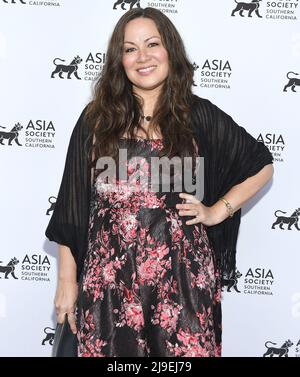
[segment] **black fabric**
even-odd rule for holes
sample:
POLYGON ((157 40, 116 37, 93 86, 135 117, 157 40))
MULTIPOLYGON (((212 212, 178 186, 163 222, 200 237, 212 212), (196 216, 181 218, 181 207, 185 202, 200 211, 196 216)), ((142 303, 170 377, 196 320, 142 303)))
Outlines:
POLYGON ((78 355, 77 349, 78 345, 77 336, 71 330, 68 320, 67 314, 66 313, 63 323, 57 325, 54 338, 52 354, 53 357, 77 357, 78 355))
POLYGON ((63 175, 57 199, 53 213, 45 233, 46 237, 50 240, 69 247, 77 264, 77 280, 79 280, 85 255, 87 248, 87 244, 89 212, 89 207, 91 191, 91 172, 89 165, 88 154, 92 139, 89 133, 87 125, 83 122, 83 118, 86 108, 82 112, 72 132, 66 157, 63 175))
MULTIPOLYGON (((203 204, 211 207, 214 203, 234 186, 242 182, 246 179, 256 174, 265 166, 273 162, 273 157, 269 150, 263 143, 259 142, 242 127, 237 124, 230 116, 208 100, 195 96, 192 114, 193 120, 192 122, 200 155, 204 157, 205 170, 204 195, 203 204)), ((208 236, 214 249, 217 261, 221 271, 221 275, 228 278, 235 273, 236 263, 236 246, 241 216, 241 210, 237 210, 232 218, 228 218, 220 224, 213 226, 207 228, 208 236)))
MULTIPOLYGON (((206 99, 194 95, 194 102, 191 107, 192 123, 196 141, 199 148, 199 154, 204 157, 205 171, 205 189, 203 204, 210 206, 235 185, 240 183, 259 172, 264 166, 273 162, 272 155, 266 146, 254 138, 242 127, 236 124, 230 116, 206 99)), ((77 264, 77 280, 79 281, 87 248, 88 225, 91 188, 91 172, 89 167, 88 152, 92 139, 88 132, 89 126, 82 121, 84 110, 76 123, 69 143, 64 172, 54 211, 45 233, 48 239, 69 247, 77 264)), ((231 276, 235 271, 235 264, 236 246, 241 214, 241 209, 230 218, 217 225, 208 228, 208 235, 214 249, 217 262, 223 276, 231 276)))

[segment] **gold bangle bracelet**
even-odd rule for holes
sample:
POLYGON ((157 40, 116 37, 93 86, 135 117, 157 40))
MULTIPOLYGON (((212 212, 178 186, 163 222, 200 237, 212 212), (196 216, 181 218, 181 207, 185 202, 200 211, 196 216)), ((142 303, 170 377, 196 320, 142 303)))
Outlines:
POLYGON ((222 200, 226 206, 227 210, 229 214, 229 217, 233 217, 234 213, 234 211, 230 203, 223 197, 221 197, 220 200, 222 200))

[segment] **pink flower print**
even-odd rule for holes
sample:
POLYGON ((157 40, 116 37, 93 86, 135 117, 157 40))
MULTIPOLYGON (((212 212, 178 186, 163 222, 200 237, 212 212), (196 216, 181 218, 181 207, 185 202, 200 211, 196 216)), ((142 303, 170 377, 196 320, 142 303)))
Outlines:
POLYGON ((148 208, 159 208, 163 206, 162 202, 161 201, 157 196, 155 192, 154 192, 149 191, 145 192, 143 199, 144 203, 144 206, 148 208))
POLYGON ((102 237, 103 242, 106 244, 108 243, 109 239, 109 237, 108 232, 103 232, 102 237))
POLYGON ((163 244, 163 245, 152 248, 147 248, 145 249, 149 252, 149 256, 150 256, 153 258, 163 259, 165 255, 166 255, 169 253, 169 249, 166 244, 163 244))
POLYGON ((166 342, 167 348, 170 352, 174 354, 175 357, 181 357, 184 352, 185 347, 180 347, 177 342, 174 346, 171 342, 167 341, 166 342))
POLYGON ((191 334, 189 330, 186 331, 186 332, 181 329, 180 329, 177 335, 177 339, 182 342, 185 346, 192 345, 198 345, 199 341, 199 337, 200 335, 199 333, 191 334))
POLYGON ((87 314, 85 322, 85 326, 84 326, 87 331, 94 331, 95 329, 95 325, 93 319, 93 315, 91 314, 87 314))
POLYGON ((196 283, 197 287, 202 288, 200 289, 204 289, 207 283, 205 282, 207 281, 205 273, 201 272, 201 273, 199 272, 196 278, 196 283))
POLYGON ((132 291, 128 289, 124 286, 123 289, 124 296, 125 298, 128 302, 132 302, 133 300, 133 295, 132 291))
POLYGON ((215 292, 214 297, 214 301, 217 303, 221 302, 221 290, 219 289, 218 288, 215 292))
POLYGON ((138 272, 140 279, 141 284, 143 284, 148 281, 152 281, 152 282, 156 279, 157 273, 160 268, 159 263, 159 261, 153 260, 149 258, 145 262, 141 263, 138 267, 138 272))
POLYGON ((128 302, 124 304, 124 305, 126 321, 127 325, 137 331, 140 331, 144 325, 144 319, 142 307, 140 303, 134 303, 136 302, 128 303, 128 302))
POLYGON ((90 340, 86 341, 85 347, 86 349, 87 350, 83 352, 82 356, 85 357, 104 357, 104 355, 102 353, 102 349, 107 343, 108 342, 98 339, 97 339, 94 341, 90 340))
POLYGON ((114 235, 119 233, 119 228, 117 224, 115 223, 113 223, 112 226, 112 234, 114 234, 114 235))
POLYGON ((135 170, 136 167, 132 164, 133 165, 129 165, 127 168, 127 173, 129 176, 133 174, 135 170))
POLYGON ((157 148, 158 150, 159 148, 159 150, 163 148, 163 141, 159 139, 155 140, 151 140, 150 143, 151 147, 151 151, 157 148))
POLYGON ((160 323, 161 327, 165 329, 169 332, 174 332, 176 329, 179 315, 182 308, 182 306, 178 305, 175 303, 171 303, 165 302, 167 303, 159 303, 157 309, 159 313, 160 323))
POLYGON ((211 311, 209 307, 207 311, 206 310, 203 305, 202 309, 204 313, 196 312, 196 315, 199 319, 200 324, 203 329, 206 330, 209 325, 211 321, 211 311))
POLYGON ((204 348, 198 344, 197 345, 195 344, 185 349, 185 353, 181 356, 188 357, 207 357, 211 356, 209 352, 204 348))
POLYGON ((122 264, 120 260, 120 258, 119 260, 117 256, 116 259, 114 261, 114 268, 116 269, 120 269, 122 268, 122 264))
POLYGON ((115 283, 115 274, 114 263, 115 262, 111 261, 105 265, 102 270, 103 279, 103 283, 106 284, 115 283))
POLYGON ((215 355, 213 356, 217 357, 221 357, 221 345, 216 345, 215 351, 215 355))
POLYGON ((140 228, 139 231, 139 236, 140 240, 144 240, 146 236, 147 233, 146 228, 140 228))
POLYGON ((136 239, 137 233, 137 220, 136 216, 132 214, 128 214, 128 215, 121 219, 120 222, 120 226, 119 231, 122 236, 126 242, 132 243, 136 239))
POLYGON ((174 243, 178 243, 179 242, 183 239, 184 235, 183 229, 180 227, 181 223, 181 222, 176 213, 176 217, 172 217, 170 221, 171 221, 170 228, 171 228, 172 240, 174 243))

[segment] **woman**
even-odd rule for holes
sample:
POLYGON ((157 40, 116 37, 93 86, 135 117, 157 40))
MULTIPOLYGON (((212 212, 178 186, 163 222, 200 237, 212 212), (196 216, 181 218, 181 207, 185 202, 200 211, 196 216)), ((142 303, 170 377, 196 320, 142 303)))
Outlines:
MULTIPOLYGON (((162 13, 152 8, 130 10, 121 17, 114 30, 108 48, 107 58, 103 73, 96 85, 94 99, 83 111, 71 136, 63 177, 55 209, 45 235, 59 244, 59 278, 55 302, 58 323, 62 322, 66 312, 72 331, 78 335, 78 356, 221 356, 221 277, 235 272, 235 249, 242 205, 266 184, 273 175, 272 157, 267 148, 234 122, 231 117, 210 102, 192 94, 193 68, 187 58, 181 38, 171 21, 162 13), (127 184, 118 175, 112 185, 100 175, 106 169, 100 169, 96 161, 105 156, 112 156, 117 163, 120 149, 126 149, 128 179, 136 172, 132 157, 144 157, 142 171, 150 179, 150 157, 193 157, 192 173, 195 180, 195 157, 204 157, 204 198, 200 201, 194 194, 172 190, 145 191, 128 189, 144 187, 138 180, 127 184)), ((171 181, 174 185, 176 174, 172 173, 171 181)))

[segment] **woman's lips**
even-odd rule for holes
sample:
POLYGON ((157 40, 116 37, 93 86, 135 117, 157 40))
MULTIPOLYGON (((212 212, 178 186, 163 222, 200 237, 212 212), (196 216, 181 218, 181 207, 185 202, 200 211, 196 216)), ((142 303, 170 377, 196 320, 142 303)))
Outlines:
POLYGON ((151 66, 149 67, 143 68, 136 71, 141 75, 146 76, 152 73, 156 68, 156 66, 151 66))

